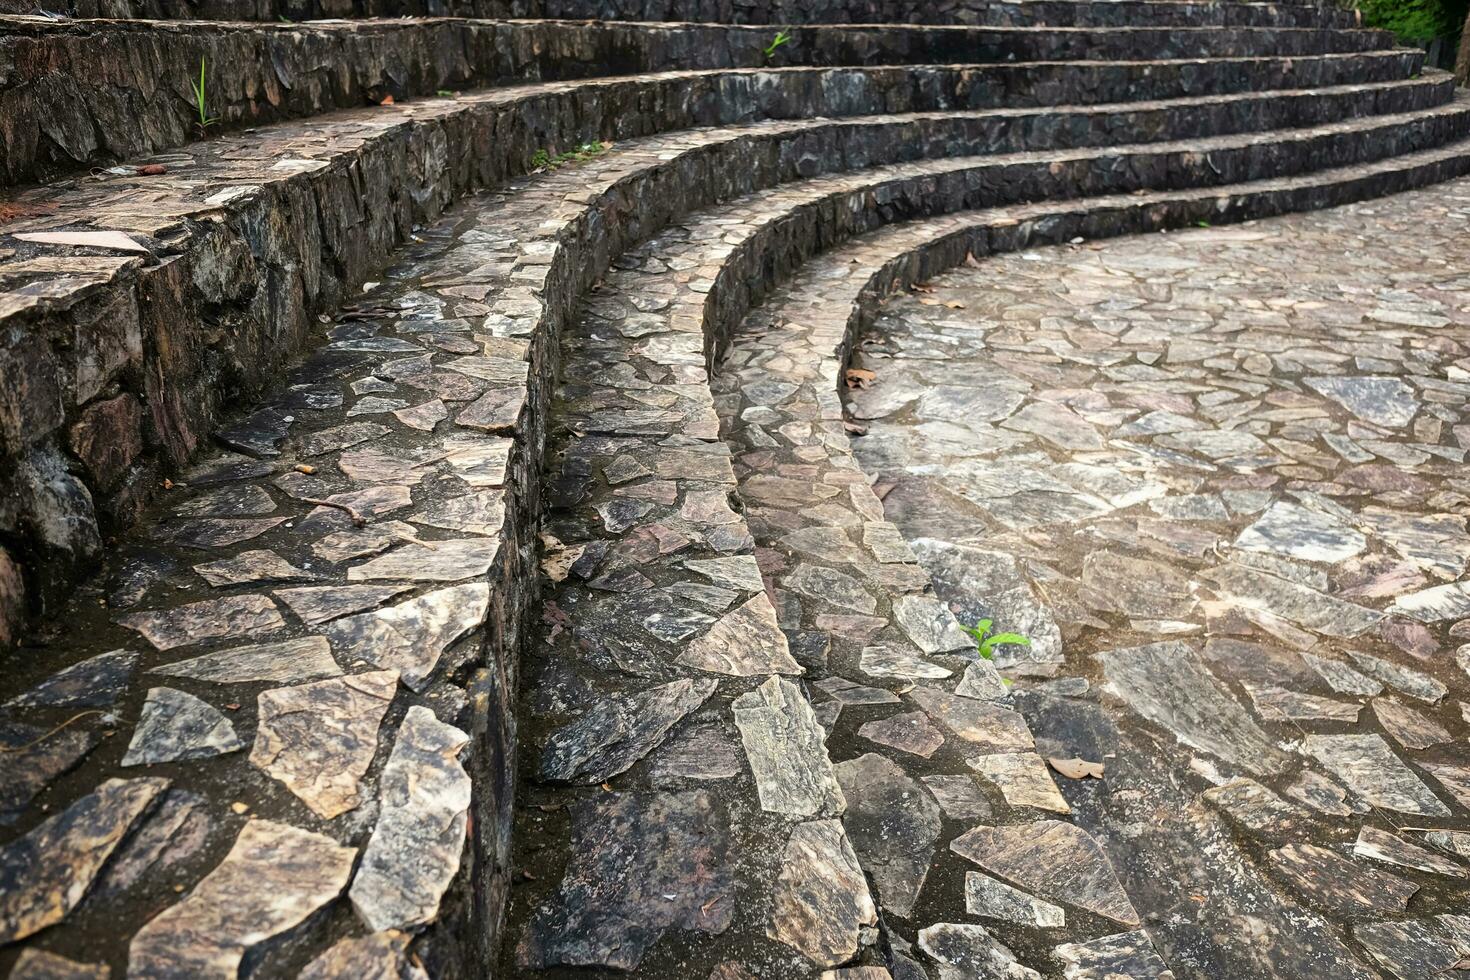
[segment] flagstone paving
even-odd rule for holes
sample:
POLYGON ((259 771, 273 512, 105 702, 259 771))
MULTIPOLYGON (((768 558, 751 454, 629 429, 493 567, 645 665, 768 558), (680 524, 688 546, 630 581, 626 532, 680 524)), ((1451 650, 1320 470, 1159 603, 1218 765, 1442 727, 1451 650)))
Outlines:
MULTIPOLYGON (((1242 225, 1065 245, 976 259, 887 303, 858 340, 845 404, 852 451, 891 520, 931 577, 935 596, 965 624, 986 617, 1033 640, 999 647, 993 663, 1012 686, 999 703, 1022 717, 1030 739, 968 760, 978 781, 944 783, 983 798, 981 827, 917 846, 955 851, 970 862, 965 901, 990 933, 1043 975, 1157 977, 1427 978, 1451 971, 1470 953, 1462 843, 1470 826, 1470 609, 1466 594, 1470 364, 1470 181, 1333 210, 1242 225), (1099 763, 1098 779, 1050 775, 1038 758, 1099 763), (1138 931, 1109 936, 1072 925, 1077 907, 1138 931), (1090 876, 1073 857, 1095 847, 1118 878, 1090 876), (1062 935, 1049 962, 1021 953, 1062 935)), ((799 362, 827 288, 812 269, 749 321, 732 357, 748 400, 756 379, 799 362)), ((845 708, 861 737, 885 737, 895 760, 935 786, 927 766, 952 750, 904 714, 928 680, 912 679, 898 702, 845 708)), ((730 415, 744 484, 798 464, 752 438, 782 421, 745 407, 730 415)), ((747 514, 780 591, 793 528, 770 529, 754 499, 747 514)), ((974 939, 918 915, 918 943, 933 959, 974 939)), ((848 440, 831 435, 800 464, 817 467, 848 440)), ((990 966, 971 976, 1032 976, 1022 968, 990 966)), ((801 615, 779 600, 785 626, 801 615)), ((834 743, 834 759, 860 751, 834 743)))

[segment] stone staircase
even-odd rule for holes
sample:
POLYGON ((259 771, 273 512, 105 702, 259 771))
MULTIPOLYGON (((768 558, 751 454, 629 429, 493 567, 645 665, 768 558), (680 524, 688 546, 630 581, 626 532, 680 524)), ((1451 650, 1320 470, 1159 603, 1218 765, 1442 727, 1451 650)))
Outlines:
MULTIPOLYGON (((1338 8, 1233 2, 679 3, 77 0, 52 14, 0 16, 0 626, 0 962, 14 976, 560 976, 577 967, 672 977, 1170 977, 1099 842, 1075 825, 1006 683, 1060 657, 1043 639, 1002 677, 958 627, 852 457, 839 394, 850 347, 885 296, 971 258, 1034 245, 1317 209, 1470 173, 1470 97, 1338 8), (207 127, 190 93, 204 61, 207 127), (119 238, 56 240, 55 232, 119 232, 119 238)), ((1325 954, 1323 978, 1360 975, 1325 954)))

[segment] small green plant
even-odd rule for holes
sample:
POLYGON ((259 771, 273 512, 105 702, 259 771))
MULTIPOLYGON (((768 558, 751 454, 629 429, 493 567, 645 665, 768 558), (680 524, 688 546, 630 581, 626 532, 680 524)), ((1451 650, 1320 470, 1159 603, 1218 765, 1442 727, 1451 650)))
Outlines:
POLYGON ((763 49, 764 56, 768 60, 772 59, 779 48, 788 43, 792 40, 791 35, 787 32, 783 30, 777 32, 770 44, 763 49))
POLYGON ((435 92, 438 97, 452 97, 456 94, 449 90, 440 89, 435 92))
POLYGON ((214 125, 219 121, 217 117, 210 116, 208 112, 206 90, 206 59, 201 56, 201 61, 199 79, 197 83, 190 82, 198 113, 197 127, 201 136, 205 134, 210 126, 214 125))
POLYGON ((569 163, 582 162, 595 157, 609 149, 612 144, 605 142, 592 142, 578 145, 574 150, 558 153, 554 153, 544 148, 536 150, 531 157, 530 166, 533 171, 548 170, 553 171, 569 163))
POLYGON ((1205 220, 1200 220, 1195 223, 1197 227, 1202 228, 1211 228, 1211 223, 1205 220))
POLYGON ((992 619, 982 619, 973 626, 960 626, 963 630, 975 640, 980 657, 987 660, 994 660, 994 647, 1003 644, 1011 644, 1029 646, 1031 641, 1027 636, 1012 632, 991 633, 993 623, 992 619))

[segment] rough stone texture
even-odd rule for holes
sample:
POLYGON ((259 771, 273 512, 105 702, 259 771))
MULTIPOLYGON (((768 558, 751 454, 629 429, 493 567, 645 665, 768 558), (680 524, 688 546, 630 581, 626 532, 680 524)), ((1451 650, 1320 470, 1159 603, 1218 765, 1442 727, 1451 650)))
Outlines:
POLYGON ((797 825, 781 855, 781 872, 777 882, 769 935, 801 952, 810 961, 821 968, 847 962, 858 950, 861 928, 875 924, 876 912, 861 865, 838 820, 820 820, 797 825))

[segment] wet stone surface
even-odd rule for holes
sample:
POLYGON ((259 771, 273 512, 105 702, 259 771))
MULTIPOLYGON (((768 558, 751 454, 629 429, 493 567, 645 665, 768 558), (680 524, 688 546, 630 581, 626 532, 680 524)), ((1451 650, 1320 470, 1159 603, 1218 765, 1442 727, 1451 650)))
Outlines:
MULTIPOLYGON (((1454 244, 1470 216, 1470 185, 1460 183, 1308 216, 986 257, 884 305, 858 340, 854 366, 874 373, 845 394, 855 454, 892 520, 932 576, 935 594, 967 624, 983 617, 1034 640, 996 660, 1043 759, 1105 762, 1101 779, 1055 779, 1071 811, 1047 821, 989 798, 961 836, 939 840, 971 865, 964 896, 972 912, 1042 975, 1074 977, 1430 977, 1463 961, 1465 885, 1467 679, 1470 614, 1462 588, 1470 550, 1464 458, 1470 446, 1470 267, 1454 244)), ((816 271, 767 308, 778 324, 817 317, 822 303, 849 303, 849 285, 824 286, 816 271)), ((900 765, 923 767, 921 729, 897 722, 862 734, 887 738, 900 765)), ((952 783, 924 776, 947 815, 967 806, 952 783)), ((969 762, 986 780, 997 776, 980 758, 969 762)))

